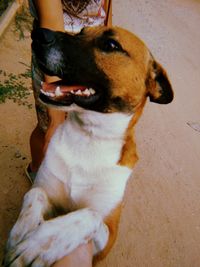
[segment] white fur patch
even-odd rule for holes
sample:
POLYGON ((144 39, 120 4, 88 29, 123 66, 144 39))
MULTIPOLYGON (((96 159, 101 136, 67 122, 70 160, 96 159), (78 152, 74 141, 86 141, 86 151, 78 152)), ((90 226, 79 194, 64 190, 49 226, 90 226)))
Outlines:
POLYGON ((109 232, 107 228, 104 224, 100 215, 96 212, 89 209, 82 209, 54 219, 42 222, 38 227, 29 232, 29 234, 24 237, 23 242, 19 242, 14 248, 7 253, 6 261, 5 263, 7 264, 12 262, 12 266, 27 266, 31 264, 31 266, 51 266, 56 261, 67 255, 80 245, 85 244, 90 240, 94 239, 95 253, 104 248, 108 239, 109 232))
POLYGON ((32 189, 25 195, 23 205, 19 216, 17 221, 12 229, 8 240, 7 245, 8 248, 12 248, 16 246, 19 242, 21 242, 26 235, 27 234, 37 228, 44 220, 44 215, 46 211, 50 211, 52 210, 50 205, 46 194, 41 188, 36 188, 38 189, 32 189))
POLYGON ((36 181, 36 185, 45 187, 46 183, 49 186, 44 189, 55 202, 57 194, 55 186, 51 187, 50 176, 62 182, 68 195, 70 200, 65 205, 65 209, 75 209, 85 207, 91 207, 99 212, 106 217, 109 213, 122 199, 127 180, 132 171, 126 167, 117 165, 123 143, 124 133, 127 127, 131 117, 120 113, 116 114, 102 114, 90 111, 75 113, 73 112, 68 114, 68 119, 57 131, 49 145, 48 151, 45 159, 39 171, 36 181))
POLYGON ((49 266, 56 261, 69 253, 78 246, 92 240, 94 241, 94 254, 103 249, 106 245, 109 234, 108 228, 103 221, 110 213, 122 200, 127 181, 132 171, 126 167, 117 165, 123 144, 124 134, 132 117, 121 113, 107 114, 102 114, 91 111, 84 111, 78 108, 78 111, 68 113, 68 119, 57 130, 50 143, 44 160, 38 172, 33 189, 28 192, 25 197, 23 207, 18 220, 11 233, 8 243, 6 261, 8 265, 13 261, 14 266, 22 266, 22 263, 28 265, 32 262, 32 266, 49 266), (43 216, 48 212, 53 214, 53 207, 48 203, 52 202, 55 207, 61 208, 67 214, 48 220, 43 216))
POLYGON ((51 69, 52 64, 55 68, 55 65, 58 69, 60 65, 61 65, 63 56, 61 51, 58 50, 54 48, 51 48, 49 52, 49 55, 47 59, 47 68, 51 69))

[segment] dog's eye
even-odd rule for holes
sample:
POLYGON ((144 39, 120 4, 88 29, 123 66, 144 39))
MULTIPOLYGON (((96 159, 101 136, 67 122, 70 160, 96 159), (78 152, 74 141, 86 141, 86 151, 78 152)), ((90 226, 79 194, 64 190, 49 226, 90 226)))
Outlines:
POLYGON ((123 51, 122 47, 121 46, 116 40, 112 39, 107 39, 103 41, 100 44, 100 49, 106 52, 122 51, 123 51))

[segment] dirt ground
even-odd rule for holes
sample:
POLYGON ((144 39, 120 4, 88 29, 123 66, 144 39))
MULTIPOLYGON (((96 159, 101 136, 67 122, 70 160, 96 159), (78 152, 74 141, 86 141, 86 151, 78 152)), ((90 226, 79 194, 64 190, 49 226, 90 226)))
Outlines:
MULTIPOLYGON (((117 241, 111 253, 97 266, 102 267, 114 266, 119 267, 200 267, 200 261, 200 107, 200 76, 199 72, 200 54, 200 2, 196 0, 168 0, 164 1, 150 0, 125 0, 122 5, 120 0, 115 0, 113 5, 114 23, 135 32, 147 43, 154 55, 164 66, 167 70, 175 92, 175 99, 172 104, 164 106, 148 103, 143 116, 137 127, 137 141, 140 160, 134 171, 134 176, 129 183, 124 203, 124 207, 117 241), (192 122, 196 125, 192 128, 187 124, 192 122)), ((8 233, 18 214, 23 194, 28 190, 30 186, 24 175, 24 169, 30 160, 29 145, 29 136, 36 122, 34 110, 9 102, 0 105, 0 204, 0 254, 2 258, 3 250, 8 233)), ((18 41, 10 28, 0 42, 0 69, 16 73, 25 71, 25 66, 19 62, 30 64, 30 38, 18 41)), ((32 95, 29 101, 33 102, 32 95)), ((31 86, 29 81, 26 86, 31 86)))

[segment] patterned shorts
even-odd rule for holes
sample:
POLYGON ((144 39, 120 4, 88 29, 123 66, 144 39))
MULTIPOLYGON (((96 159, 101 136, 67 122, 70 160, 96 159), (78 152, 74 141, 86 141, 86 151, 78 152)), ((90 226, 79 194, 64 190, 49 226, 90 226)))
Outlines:
POLYGON ((46 132, 47 128, 48 128, 49 120, 47 108, 39 99, 39 97, 41 86, 41 81, 44 81, 44 76, 42 72, 39 69, 36 62, 34 54, 32 54, 32 85, 34 94, 35 102, 36 114, 37 112, 38 125, 43 132, 46 132))

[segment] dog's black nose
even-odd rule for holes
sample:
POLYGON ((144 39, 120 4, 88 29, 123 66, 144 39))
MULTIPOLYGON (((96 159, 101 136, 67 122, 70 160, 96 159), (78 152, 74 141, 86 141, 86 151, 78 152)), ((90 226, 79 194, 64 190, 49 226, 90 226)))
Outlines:
POLYGON ((55 32, 51 30, 44 28, 37 28, 32 31, 31 37, 33 41, 37 41, 42 44, 47 44, 45 45, 53 43, 55 39, 55 32))

